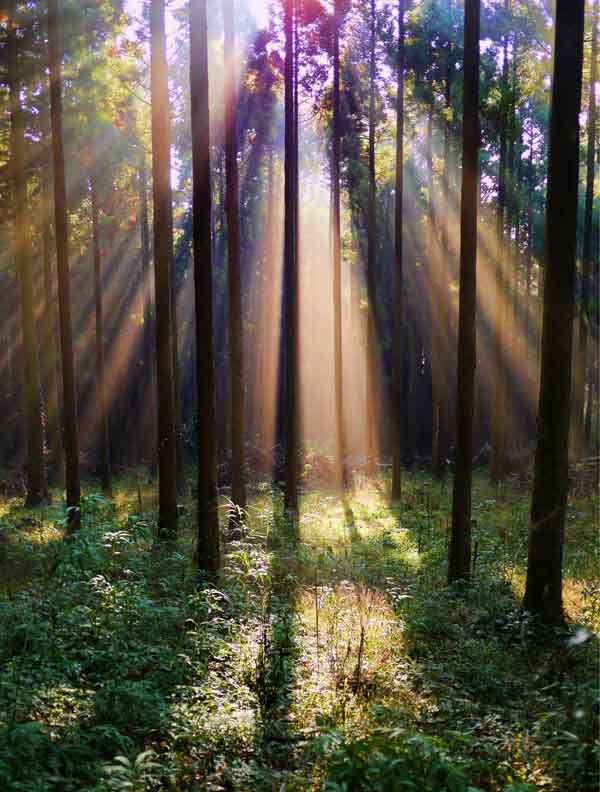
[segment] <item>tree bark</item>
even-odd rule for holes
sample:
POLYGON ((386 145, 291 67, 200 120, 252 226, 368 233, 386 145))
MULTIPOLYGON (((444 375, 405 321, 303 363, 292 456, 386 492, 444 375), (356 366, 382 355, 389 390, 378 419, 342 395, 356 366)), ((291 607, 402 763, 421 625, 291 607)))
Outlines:
POLYGON ((150 272, 152 264, 147 187, 146 164, 145 154, 142 149, 140 156, 140 168, 138 178, 140 201, 140 231, 143 311, 143 336, 144 402, 146 412, 145 416, 143 449, 149 465, 150 476, 154 476, 156 472, 157 452, 156 434, 157 416, 156 393, 156 359, 154 346, 155 328, 155 315, 152 299, 152 290, 150 286, 150 272))
MULTIPOLYGON (((231 439, 232 456, 231 461, 232 500, 234 505, 242 509, 246 508, 246 491, 244 473, 245 414, 242 304, 242 285, 240 253, 239 181, 237 157, 238 153, 236 99, 236 53, 234 23, 234 0, 224 0, 225 99, 226 206, 228 253, 229 350, 231 439)), ((234 512, 231 516, 232 528, 239 524, 239 516, 234 512)))
POLYGON ((476 276, 479 196, 479 154, 480 140, 479 117, 479 80, 480 0, 465 0, 464 59, 463 154, 461 208, 460 279, 457 398, 456 405, 456 462, 453 489, 452 522, 449 552, 448 583, 470 579, 471 555, 471 520, 473 417, 475 388, 476 352, 476 276))
POLYGON ((377 229, 375 155, 376 111, 375 101, 376 79, 376 27, 375 0, 370 0, 370 13, 369 116, 368 169, 369 176, 368 197, 367 271, 366 275, 368 308, 367 313, 366 374, 366 445, 367 471, 369 475, 374 475, 376 468, 376 383, 378 359, 375 316, 376 310, 376 281, 377 229))
POLYGON ((448 332, 444 322, 444 317, 441 269, 443 268, 441 257, 442 250, 437 239, 438 228, 434 200, 433 156, 433 127, 434 97, 432 93, 429 106, 427 128, 426 160, 428 196, 428 255, 429 293, 428 291, 430 347, 432 411, 431 415, 432 441, 432 466, 435 477, 441 480, 444 474, 446 453, 444 449, 445 420, 445 402, 446 396, 444 389, 447 383, 444 373, 445 363, 442 347, 442 335, 448 332))
POLYGON ((10 120, 10 138, 11 152, 14 169, 13 186, 15 225, 14 246, 14 257, 16 266, 23 347, 23 384, 26 442, 26 481, 27 490, 25 503, 26 507, 38 507, 48 498, 46 483, 44 459, 44 435, 38 350, 37 346, 32 259, 31 230, 29 225, 27 199, 27 182, 25 148, 25 121, 20 99, 21 83, 21 69, 19 55, 18 22, 15 17, 16 5, 14 0, 8 6, 9 20, 7 36, 7 48, 10 120))
POLYGON ((80 525, 80 482, 76 384, 72 334, 69 263, 67 203, 62 121, 62 93, 61 52, 59 42, 58 0, 48 0, 48 34, 53 165, 54 179, 55 237, 57 252, 57 267, 63 388, 63 409, 66 480, 66 499, 70 529, 77 529, 80 525))
POLYGON ((564 621, 562 599, 562 559, 568 479, 568 449, 572 360, 572 337, 574 306, 579 161, 579 121, 583 56, 584 0, 557 0, 553 88, 550 127, 550 144, 548 174, 544 302, 540 391, 527 575, 524 608, 547 623, 560 624, 564 621))
MULTIPOLYGON (((498 484, 505 478, 506 456, 506 407, 507 401, 506 366, 505 362, 506 346, 505 330, 507 306, 507 288, 506 279, 508 270, 505 259, 505 224, 507 185, 507 110, 506 106, 508 93, 508 35, 504 35, 503 44, 503 58, 500 123, 500 155, 498 179, 497 222, 496 236, 497 240, 495 282, 495 309, 493 329, 494 337, 493 347, 492 404, 492 440, 491 444, 490 477, 492 483, 498 484)), ((510 0, 504 0, 504 9, 507 14, 510 7, 510 0)))
POLYGON ((64 488, 64 472, 60 426, 58 378, 60 373, 60 368, 57 339, 57 328, 55 300, 55 287, 52 263, 52 240, 50 214, 49 183, 44 181, 43 187, 43 289, 42 338, 40 349, 40 357, 42 364, 42 377, 46 410, 46 433, 48 445, 48 463, 47 468, 48 484, 64 488))
POLYGON ((331 192, 333 283, 334 335, 334 377, 335 399, 336 462, 340 483, 343 489, 347 489, 348 483, 346 436, 344 417, 343 390, 342 300, 341 245, 341 210, 340 155, 342 128, 340 93, 340 31, 342 20, 342 8, 340 0, 334 0, 333 90, 333 125, 332 148, 332 188, 331 192))
POLYGON ((193 203, 193 234, 196 323, 198 426, 198 493, 197 497, 198 566, 201 571, 215 574, 220 565, 216 448, 215 374, 213 327, 213 272, 211 234, 212 199, 211 194, 208 55, 206 0, 192 0, 190 7, 190 77, 192 112, 193 203))
POLYGON ((171 248, 171 281, 170 285, 171 319, 171 342, 172 356, 174 420, 175 434, 176 491, 178 495, 185 495, 187 488, 185 469, 185 461, 183 427, 183 410, 181 392, 181 377, 179 359, 179 336, 177 300, 178 290, 177 275, 173 253, 173 220, 171 211, 171 229, 169 237, 171 248))
POLYGON ((296 8, 296 0, 286 0, 284 14, 285 52, 284 82, 285 86, 285 124, 284 143, 285 153, 284 176, 284 313, 285 386, 284 409, 285 463, 284 509, 293 520, 298 516, 298 467, 299 445, 298 390, 298 272, 296 238, 297 193, 298 185, 297 176, 296 115, 294 111, 295 98, 294 61, 294 16, 296 8))
POLYGON ((590 309, 590 287, 591 273, 594 261, 593 246, 595 162, 596 146, 596 94, 598 46, 598 0, 592 0, 591 56, 587 132, 586 184, 581 284, 581 303, 578 315, 578 340, 575 363, 574 401, 573 406, 573 449, 575 458, 581 458, 586 454, 585 431, 585 404, 586 376, 588 365, 589 319, 590 309))
POLYGON ((103 491, 109 493, 112 488, 111 465, 106 384, 104 344, 104 328, 102 286, 99 209, 96 180, 96 166, 95 153, 92 153, 91 174, 89 181, 92 210, 92 223, 94 274, 95 321, 96 386, 99 417, 100 467, 101 484, 103 491))
POLYGON ((405 0, 398 0, 398 42, 396 120, 396 159, 395 182, 395 242, 394 295, 392 385, 392 476, 391 499, 392 503, 400 502, 402 493, 402 462, 403 440, 402 436, 403 346, 403 335, 402 330, 404 306, 403 289, 403 212, 404 182, 404 79, 405 57, 405 0))
POLYGON ((152 156, 154 211, 154 258, 156 325, 156 343, 159 493, 159 536, 164 539, 175 534, 177 523, 177 486, 175 420, 171 302, 172 238, 172 209, 170 176, 169 111, 164 9, 164 0, 151 0, 151 32, 152 156))

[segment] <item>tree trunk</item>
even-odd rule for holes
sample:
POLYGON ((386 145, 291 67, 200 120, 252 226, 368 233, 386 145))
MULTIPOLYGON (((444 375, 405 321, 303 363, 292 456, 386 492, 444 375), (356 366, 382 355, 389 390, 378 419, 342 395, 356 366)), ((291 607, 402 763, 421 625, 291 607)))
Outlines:
MULTIPOLYGON (((452 133, 450 117, 446 116, 444 126, 444 169, 443 202, 441 213, 441 254, 439 262, 439 341, 440 364, 442 380, 448 388, 454 377, 453 355, 451 350, 452 328, 452 315, 450 305, 450 293, 451 268, 454 269, 454 251, 450 236, 450 198, 452 194, 451 157, 451 143, 452 133)), ((437 453, 434 468, 437 478, 441 480, 445 477, 451 442, 451 398, 447 393, 442 395, 439 403, 438 422, 437 453)), ((451 70, 448 70, 445 82, 445 107, 450 114, 452 105, 452 83, 451 70)))
POLYGON ((265 462, 264 473, 272 473, 273 461, 272 455, 273 427, 271 421, 273 414, 273 392, 275 388, 274 363, 275 346, 273 342, 275 331, 275 297, 270 292, 275 290, 276 279, 275 260, 275 227, 275 215, 276 197, 274 179, 274 158, 273 145, 269 145, 268 177, 265 236, 265 248, 264 275, 262 287, 268 294, 262 319, 261 348, 261 356, 257 381, 262 390, 258 395, 258 431, 262 448, 262 457, 265 462))
POLYGON ((420 351, 418 335, 416 324, 416 318, 407 311, 408 359, 408 375, 406 405, 407 409, 407 444, 412 460, 418 455, 418 414, 417 393, 420 365, 420 351))
MULTIPOLYGON (((518 314, 517 310, 518 288, 518 204, 517 196, 518 182, 516 155, 518 153, 517 140, 516 96, 517 78, 516 68, 518 55, 516 37, 514 35, 510 73, 510 103, 509 107, 506 179, 506 196, 505 211, 507 235, 504 245, 505 260, 504 264, 505 276, 504 286, 506 307, 504 314, 504 343, 503 348, 505 399, 504 437, 502 445, 505 456, 511 438, 512 444, 522 433, 518 426, 519 405, 518 400, 519 379, 517 365, 519 359, 516 347, 518 340, 518 314), (511 237, 515 229, 515 242, 511 237)), ((505 462, 503 475, 507 472, 505 462)))
POLYGON ((198 564, 200 570, 210 573, 218 572, 220 564, 220 551, 217 488, 215 384, 213 341, 213 327, 211 213, 210 137, 207 23, 206 0, 192 0, 190 7, 191 78, 193 181, 193 234, 196 323, 198 426, 198 564))
POLYGON ((471 554, 471 519, 473 420, 476 360, 476 276, 479 194, 479 152, 480 140, 479 117, 479 79, 480 0, 465 0, 464 59, 463 152, 461 216, 459 324, 456 417, 456 460, 453 490, 452 523, 449 552, 448 583, 470 579, 471 554))
POLYGON ((377 413, 376 396, 376 383, 378 359, 375 316, 376 310, 376 279, 377 231, 375 157, 376 110, 375 103, 376 77, 376 29, 375 0, 370 0, 370 59, 369 72, 370 76, 369 99, 369 132, 368 155, 369 188, 368 195, 368 232, 367 271, 366 275, 368 308, 367 313, 366 374, 366 445, 367 471, 369 475, 374 475, 376 468, 376 417, 377 413))
POLYGON ((529 159, 527 171, 528 186, 527 193, 527 242, 525 294, 526 322, 525 326, 527 365, 529 373, 528 382, 528 392, 532 395, 527 409, 527 422, 526 441, 531 442, 535 432, 535 408, 534 399, 537 377, 537 324, 534 320, 535 304, 533 292, 534 246, 534 214, 533 207, 534 185, 534 132, 533 119, 531 119, 529 133, 529 159))
POLYGON ((91 173, 89 181, 91 197, 94 273, 95 322, 96 384, 99 419, 100 465, 100 475, 103 492, 110 492, 112 487, 111 465, 106 387, 104 344, 104 325, 103 312, 99 210, 96 182, 96 165, 95 154, 92 152, 91 173))
POLYGON ((589 319, 590 309, 590 287, 591 271, 594 263, 593 246, 593 224, 596 139, 596 94, 598 42, 597 38, 598 16, 598 0, 592 0, 593 9, 591 39, 592 39, 587 132, 586 188, 585 203, 581 285, 581 303, 578 315, 578 342, 576 351, 573 413, 573 449, 575 458, 581 458, 586 454, 585 431, 585 405, 586 375, 588 363, 589 319))
POLYGON ((437 239, 437 221, 434 200, 433 155, 433 126, 434 98, 432 93, 428 112, 426 158, 428 197, 428 232, 429 236, 428 251, 429 259, 428 263, 429 285, 428 299, 429 305, 429 316, 432 412, 431 426, 432 430, 432 464, 434 475, 439 479, 443 479, 445 463, 445 452, 443 447, 445 403, 446 395, 444 391, 447 382, 444 374, 445 362, 442 349, 442 335, 447 332, 443 317, 443 302, 441 268, 441 248, 437 239))
POLYGON ((159 498, 159 536, 167 538, 176 532, 177 520, 177 489, 175 421, 171 303, 172 235, 172 211, 170 173, 169 111, 164 9, 164 0, 151 0, 151 36, 152 152, 154 210, 154 273, 155 279, 158 434, 159 498))
POLYGON ((72 333, 68 243, 67 200, 62 125, 62 92, 61 55, 59 44, 58 0, 48 0, 48 36, 54 187, 55 219, 55 237, 57 252, 57 266, 63 387, 63 409, 66 480, 66 498, 69 525, 73 530, 80 526, 79 500, 80 496, 79 445, 77 419, 77 404, 72 333))
MULTIPOLYGON (((494 340, 493 344, 492 407, 492 440, 491 444, 490 477, 492 483, 497 484, 503 481, 505 475, 506 435, 506 408, 507 400, 506 365, 505 361, 506 349, 505 331, 507 304, 507 288, 506 279, 508 270, 505 259, 505 235, 507 152, 507 112, 506 105, 508 93, 508 35, 505 34, 503 44, 503 62, 501 96, 500 133, 500 155, 498 181, 497 224, 497 251, 495 279, 495 314, 493 326, 494 340)), ((510 7, 510 0, 504 0, 504 9, 507 14, 510 7)))
POLYGON ((43 287, 42 340, 40 349, 42 366, 42 376, 46 408, 46 433, 48 445, 48 460, 47 471, 49 484, 64 488, 64 470, 62 456, 62 446, 60 433, 59 394, 58 387, 59 365, 57 339, 56 335, 57 329, 55 299, 55 287, 52 269, 52 246, 50 212, 49 185, 46 181, 42 186, 44 203, 43 216, 43 287))
POLYGON ((37 345, 32 262, 31 230, 29 224, 27 200, 27 186, 25 143, 25 121, 20 101, 21 81, 19 57, 19 40, 17 34, 18 23, 15 18, 16 2, 11 2, 8 9, 9 17, 7 44, 10 120, 10 141, 14 175, 13 188, 15 222, 14 253, 17 275, 23 349, 23 387, 26 437, 26 471, 27 491, 25 505, 29 507, 37 507, 47 499, 47 492, 44 463, 44 437, 38 350, 37 345))
POLYGON ((393 340, 392 383, 392 476, 391 499, 392 503, 400 502, 402 491, 402 445, 403 337, 402 330, 404 303, 403 294, 403 209, 404 185, 404 102, 405 34, 405 0, 398 0, 398 51, 397 74, 396 119, 396 160, 395 183, 395 247, 393 340))
POLYGON ((568 449, 572 360, 572 336, 574 305, 579 159, 579 121, 583 54, 584 0, 557 0, 553 90, 550 126, 550 143, 548 177, 543 327, 542 334, 542 354, 537 446, 535 460, 528 563, 524 608, 548 623, 563 623, 562 588, 562 559, 568 479, 568 449))
POLYGON ((144 434, 143 449, 149 465, 150 476, 154 476, 156 472, 156 457, 157 451, 156 434, 157 416, 156 393, 156 359, 154 346, 155 326, 155 316, 152 300, 152 290, 150 286, 151 254, 146 169, 146 159, 143 150, 140 156, 140 168, 138 177, 140 198, 140 219, 142 287, 143 311, 143 336, 144 404, 146 412, 144 424, 144 434))
POLYGON ((284 80, 285 86, 285 118, 284 213, 284 314, 285 386, 284 409, 285 459, 285 480, 284 505, 286 513, 293 519, 298 516, 298 466, 299 444, 298 393, 298 276, 296 234, 297 194, 297 152, 295 131, 297 120, 294 110, 294 71, 294 17, 296 6, 295 0, 288 0, 285 4, 284 16, 285 52, 284 80))
POLYGON ((335 420, 336 444, 336 466, 342 488, 346 490, 348 483, 346 436, 344 418, 343 389, 342 301, 341 246, 341 209, 340 154, 342 131, 342 125, 340 99, 340 32, 342 17, 342 9, 340 0, 334 0, 333 90, 332 180, 331 203, 333 276, 334 339, 335 420))
POLYGON ((179 361, 179 331, 177 319, 178 314, 177 301, 178 290, 177 275, 173 253, 173 220, 171 211, 171 230, 169 236, 171 251, 171 274, 170 293, 171 337, 172 357, 174 418, 175 436, 176 491, 178 495, 185 495, 187 488, 185 469, 185 462, 183 428, 183 410, 181 392, 181 377, 179 361))
MULTIPOLYGON (((232 456, 231 460, 232 500, 236 507, 246 509, 246 490, 244 476, 244 460, 245 424, 242 300, 242 288, 239 233, 240 229, 239 206, 238 153, 236 113, 236 52, 234 26, 234 0, 224 0, 225 97, 225 144, 226 166, 226 206, 228 253, 228 276, 230 396, 231 438, 232 456)), ((232 512, 231 519, 232 526, 239 524, 239 516, 232 512)))

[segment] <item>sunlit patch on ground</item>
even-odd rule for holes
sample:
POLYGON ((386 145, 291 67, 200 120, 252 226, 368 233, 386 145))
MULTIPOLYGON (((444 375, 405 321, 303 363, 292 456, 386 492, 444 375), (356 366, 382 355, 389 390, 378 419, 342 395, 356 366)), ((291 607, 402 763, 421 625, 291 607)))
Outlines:
POLYGON ((398 650, 402 638, 393 609, 386 597, 376 590, 355 582, 343 581, 333 586, 323 585, 303 589, 297 603, 300 635, 302 644, 299 674, 297 680, 297 708, 313 722, 305 725, 314 727, 314 717, 330 718, 332 723, 349 721, 360 717, 361 711, 373 697, 398 687, 398 650))
MULTIPOLYGON (((0 702, 23 731, 14 736, 8 760, 24 774, 23 754, 37 740, 35 777, 45 777, 44 756, 74 756, 83 782, 73 789, 91 788, 119 754, 133 764, 147 749, 154 752, 144 772, 159 785, 169 776, 178 789, 320 790, 331 765, 325 735, 335 734, 355 757, 359 740, 366 762, 378 751, 385 762, 402 758, 405 744, 417 734, 417 758, 423 746, 451 768, 465 767, 472 787, 503 792, 509 783, 529 782, 549 792, 582 792, 569 779, 592 773, 596 687, 591 672, 596 647, 590 632, 598 621, 597 582, 582 551, 594 541, 587 521, 594 508, 585 497, 572 504, 565 548, 565 604, 570 617, 581 626, 572 645, 530 638, 520 609, 526 562, 527 496, 508 487, 498 491, 478 476, 475 482, 477 560, 473 585, 458 593, 445 586, 450 492, 423 474, 406 475, 403 504, 392 510, 387 499, 389 481, 384 477, 347 493, 316 491, 304 493, 299 531, 282 519, 280 495, 265 485, 251 498, 242 539, 224 542, 224 570, 217 585, 198 590, 195 572, 196 533, 194 496, 184 498, 177 542, 168 546, 155 545, 155 491, 135 476, 116 481, 112 499, 86 493, 82 531, 71 537, 63 533, 61 506, 33 515, 14 502, 1 502, 12 561, 0 570, 20 569, 18 581, 0 580, 6 594, 0 613, 9 654, 0 678, 0 702), (27 685, 13 683, 19 674, 26 674, 27 685)), ((227 520, 227 498, 222 499, 223 526, 227 520)))

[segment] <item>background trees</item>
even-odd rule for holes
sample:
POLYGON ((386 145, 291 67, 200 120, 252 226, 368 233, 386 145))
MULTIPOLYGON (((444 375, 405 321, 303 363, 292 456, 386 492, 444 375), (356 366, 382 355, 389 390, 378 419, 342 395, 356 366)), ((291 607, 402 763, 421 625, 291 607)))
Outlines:
POLYGON ((322 786, 487 789, 508 792, 536 786, 570 792, 597 789, 597 643, 600 620, 596 550, 598 406, 597 2, 533 0, 64 0, 14 0, 0 7, 0 500, 0 732, 0 788, 82 790, 141 783, 149 788, 306 789, 322 786), (66 482, 61 479, 60 423, 65 427, 66 482), (60 303, 61 351, 56 349, 56 301, 60 303), (47 473, 53 504, 45 501, 47 473))
MULTIPOLYGON (((48 50, 44 12, 36 3, 15 5, 22 23, 16 36, 4 36, 2 46, 18 43, 24 168, 31 223, 32 302, 36 343, 21 342, 14 261, 5 252, 2 258, 0 304, 7 353, 1 357, 3 407, 15 418, 0 439, 0 457, 20 464, 24 457, 21 436, 27 414, 45 416, 28 424, 45 430, 47 472, 60 471, 56 426, 63 407, 67 427, 77 418, 82 468, 93 475, 108 470, 106 447, 116 471, 147 466, 150 474, 161 455, 171 525, 177 512, 170 459, 175 452, 178 491, 184 491, 183 462, 195 464, 209 446, 202 467, 210 493, 215 485, 211 457, 218 456, 218 485, 235 502, 244 503, 241 485, 265 477, 289 482, 290 504, 311 480, 349 482, 351 469, 381 471, 394 459, 394 500, 398 500, 401 463, 428 467, 443 484, 448 459, 453 472, 462 444, 476 464, 490 463, 499 494, 514 475, 526 476, 535 445, 546 208, 548 93, 553 64, 551 11, 544 2, 483 2, 481 8, 481 192, 478 224, 477 337, 473 440, 464 444, 452 425, 457 408, 459 292, 463 163, 458 142, 464 132, 464 3, 423 0, 405 9, 391 2, 306 2, 259 11, 241 0, 235 7, 235 67, 231 56, 233 11, 217 2, 208 6, 207 55, 209 85, 219 86, 226 61, 234 76, 235 92, 210 91, 209 121, 192 134, 188 8, 166 10, 165 45, 151 47, 151 10, 157 30, 157 5, 107 0, 99 5, 62 7, 66 54, 57 65, 65 76, 63 146, 67 166, 57 234, 44 207, 51 171, 42 138, 50 114, 44 71, 48 50), (59 239, 64 283, 64 217, 71 256, 74 399, 52 383, 51 248, 52 234, 59 239), (212 331, 207 323, 207 241, 196 234, 202 293, 191 290, 194 223, 206 233, 211 200, 212 331), (17 362, 42 343, 42 389, 22 388, 17 362), (206 335, 213 335, 216 441, 210 450, 210 382, 200 373, 210 366, 206 335), (194 150, 201 153, 199 213, 194 222, 194 150), (90 306, 103 308, 103 329, 90 322, 90 306), (152 201, 146 167, 151 151, 155 159, 152 201), (172 142, 165 145, 167 89, 172 142), (205 183, 206 155, 210 157, 211 187, 205 183), (196 331, 196 298, 200 299, 200 330, 196 331), (32 392, 44 407, 32 411, 32 392), (154 349, 154 327, 163 347, 154 349)), ((595 177, 594 42, 590 4, 582 81, 588 112, 584 134, 586 196, 579 209, 581 248, 576 377, 574 383, 573 451, 583 457, 582 436, 597 434, 597 266, 595 177)), ((10 76, 3 64, 0 200, 9 206, 14 176, 10 139, 10 76)), ((6 240, 17 230, 9 213, 0 230, 6 240)), ((196 102, 204 105, 203 88, 195 87, 196 102)))
MULTIPOLYGON (((18 34, 20 26, 16 13, 16 2, 11 2, 8 7, 7 55, 10 115, 10 139, 13 185, 13 199, 15 232, 13 245, 17 272, 23 352, 23 383, 27 440, 27 488, 26 505, 39 506, 47 496, 43 452, 43 431, 38 346, 36 335, 32 256, 27 195, 28 187, 25 148, 25 126, 21 104, 22 74, 24 70, 23 41, 18 34)), ((30 34, 25 30, 26 37, 30 34)))

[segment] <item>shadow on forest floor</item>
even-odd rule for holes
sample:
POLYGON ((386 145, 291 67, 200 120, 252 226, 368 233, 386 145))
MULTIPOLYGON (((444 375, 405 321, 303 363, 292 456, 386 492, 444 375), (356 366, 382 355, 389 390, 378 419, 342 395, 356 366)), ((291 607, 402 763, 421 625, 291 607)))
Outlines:
MULTIPOLYGON (((225 546, 223 572, 217 584, 197 589, 193 558, 195 533, 193 501, 188 501, 176 543, 154 549, 154 513, 141 511, 135 486, 120 488, 113 502, 90 498, 81 534, 64 541, 43 519, 45 540, 36 551, 41 570, 60 549, 61 563, 54 577, 24 580, 19 597, 0 603, 4 640, 0 670, 0 712, 0 779, 3 790, 16 792, 41 779, 49 790, 110 789, 107 770, 119 781, 160 788, 300 791, 321 786, 325 778, 341 785, 343 773, 352 772, 349 789, 370 790, 387 766, 424 791, 443 789, 445 781, 424 781, 434 760, 455 778, 453 789, 466 792, 467 786, 498 792, 520 782, 556 792, 586 792, 595 788, 596 686, 597 648, 584 630, 550 640, 534 631, 518 610, 526 551, 528 504, 522 493, 498 494, 478 479, 474 494, 478 556, 473 586, 449 589, 445 585, 450 492, 419 473, 406 479, 402 506, 390 509, 386 496, 388 482, 365 482, 344 496, 326 491, 304 493, 298 523, 282 519, 279 494, 263 487, 250 502, 247 532, 225 546)), ((594 598, 592 502, 571 502, 565 549, 565 571, 589 593, 573 603, 573 617, 598 630, 600 618, 594 598)), ((25 553, 40 529, 20 525, 20 511, 5 512, 16 553, 25 553)))

